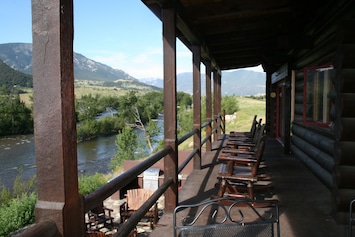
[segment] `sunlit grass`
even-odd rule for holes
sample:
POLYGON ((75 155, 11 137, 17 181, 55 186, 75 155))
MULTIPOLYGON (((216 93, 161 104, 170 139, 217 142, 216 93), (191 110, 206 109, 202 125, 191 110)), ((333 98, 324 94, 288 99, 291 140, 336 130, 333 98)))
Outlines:
POLYGON ((239 110, 236 114, 235 118, 231 121, 226 123, 226 133, 229 133, 231 131, 249 131, 255 114, 256 115, 257 115, 258 122, 261 117, 262 119, 262 123, 265 123, 265 113, 266 101, 264 100, 258 100, 250 98, 242 97, 238 97, 239 110))

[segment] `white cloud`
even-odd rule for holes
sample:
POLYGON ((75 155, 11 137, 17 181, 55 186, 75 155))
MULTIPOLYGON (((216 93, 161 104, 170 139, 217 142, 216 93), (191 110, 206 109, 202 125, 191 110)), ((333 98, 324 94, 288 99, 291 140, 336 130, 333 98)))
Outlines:
POLYGON ((261 65, 253 67, 245 68, 246 70, 250 70, 258 72, 264 72, 264 70, 261 65))

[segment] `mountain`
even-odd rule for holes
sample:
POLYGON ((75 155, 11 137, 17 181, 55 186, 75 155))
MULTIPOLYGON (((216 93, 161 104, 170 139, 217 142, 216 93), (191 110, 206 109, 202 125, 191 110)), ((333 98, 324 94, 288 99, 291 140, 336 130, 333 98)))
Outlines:
MULTIPOLYGON (((74 53, 74 78, 80 80, 110 81, 111 82, 120 79, 131 80, 138 81, 138 80, 121 70, 115 69, 103 64, 90 59, 78 53, 74 53)), ((0 60, 14 69, 27 74, 32 74, 32 44, 26 43, 10 43, 6 44, 0 44, 0 60)))
MULTIPOLYGON (((159 88, 163 88, 163 80, 158 78, 146 78, 138 80, 121 70, 116 69, 90 59, 78 53, 74 53, 74 78, 78 80, 86 80, 101 81, 103 86, 117 87, 130 90, 140 88, 146 90, 159 90, 159 88), (150 88, 146 88, 149 84, 150 88)), ((235 70, 231 71, 222 71, 222 91, 223 95, 236 95, 240 96, 265 94, 265 73, 263 73, 247 70, 235 70)), ((0 44, 0 59, 11 68, 27 74, 32 74, 32 44, 24 43, 10 43, 6 44, 0 44)), ((189 72, 177 74, 177 90, 192 94, 192 73, 189 72)), ((205 75, 201 73, 201 94, 205 96, 205 75)), ((0 74, 3 73, 0 69, 0 74)))
POLYGON ((163 88, 164 81, 162 80, 164 79, 159 78, 141 78, 138 80, 146 84, 154 86, 159 88, 163 88))
MULTIPOLYGON (((226 71, 222 72, 222 91, 223 95, 235 95, 239 96, 254 95, 265 94, 265 90, 266 82, 265 73, 258 72, 242 69, 238 69, 240 70, 226 71)), ((193 85, 191 72, 185 72, 177 75, 177 90, 192 94, 192 89, 193 85)), ((163 79, 155 78, 144 78, 139 80, 147 84, 156 86, 162 88, 163 86, 163 79)), ((204 97, 205 93, 205 75, 201 74, 201 93, 204 97)))
POLYGON ((8 88, 11 88, 16 85, 24 87, 32 87, 32 76, 15 70, 0 60, 0 86, 4 85, 8 88))

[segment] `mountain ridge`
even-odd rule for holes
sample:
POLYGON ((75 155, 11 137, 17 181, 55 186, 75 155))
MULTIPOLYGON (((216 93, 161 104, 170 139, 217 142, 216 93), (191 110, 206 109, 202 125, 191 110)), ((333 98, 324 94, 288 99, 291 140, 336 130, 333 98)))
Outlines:
MULTIPOLYGON (((131 76, 122 70, 113 68, 104 64, 100 63, 88 58, 83 55, 79 53, 74 52, 74 78, 80 80, 89 80, 110 81, 114 81, 120 79, 139 81, 137 79, 131 76)), ((0 60, 1 60, 12 68, 21 72, 32 75, 32 43, 8 43, 6 44, 0 44, 0 60)))
MULTIPOLYGON (((131 84, 125 89, 130 89, 135 88, 134 84, 140 87, 148 86, 153 90, 159 90, 163 88, 163 79, 157 78, 145 78, 137 79, 131 76, 122 70, 113 68, 109 66, 88 58, 81 54, 74 52, 74 76, 75 80, 102 81, 105 86, 115 86, 121 87, 126 83, 122 83, 123 80, 131 84)), ((265 94, 265 73, 258 72, 242 69, 237 70, 223 71, 222 74, 222 90, 223 96, 228 95, 234 95, 241 96, 265 94)), ((6 44, 0 44, 0 60, 13 69, 26 74, 32 74, 32 43, 8 43, 6 44)), ((177 90, 192 94, 192 72, 185 72, 177 74, 177 90)), ((205 96, 205 76, 202 72, 201 77, 201 95, 205 96)))
MULTIPOLYGON (((223 96, 231 95, 242 96, 260 95, 265 94, 266 84, 266 80, 265 73, 242 69, 237 70, 225 71, 222 72, 222 80, 221 84, 223 96)), ((177 90, 192 94, 192 72, 186 72, 177 74, 177 90)), ((163 86, 163 79, 157 78, 143 78, 139 80, 147 84, 153 85, 162 88, 163 86)), ((206 83, 205 74, 201 74, 201 95, 205 97, 205 90, 204 90, 206 83)))

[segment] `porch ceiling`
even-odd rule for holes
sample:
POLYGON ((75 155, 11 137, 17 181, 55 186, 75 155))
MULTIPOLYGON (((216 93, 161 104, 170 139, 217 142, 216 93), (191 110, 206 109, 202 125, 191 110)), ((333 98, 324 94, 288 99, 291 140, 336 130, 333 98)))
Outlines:
POLYGON ((177 36, 189 49, 192 44, 201 44, 203 60, 210 60, 215 68, 222 70, 242 68, 262 64, 265 71, 273 71, 290 59, 293 50, 312 47, 312 29, 325 22, 319 19, 324 19, 332 1, 327 0, 216 0, 141 0, 149 9, 161 19, 161 9, 171 7, 173 3, 177 13, 177 36))

